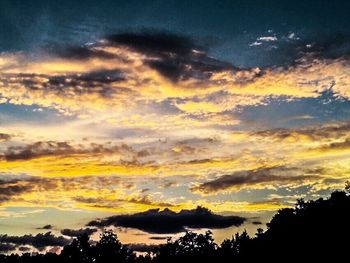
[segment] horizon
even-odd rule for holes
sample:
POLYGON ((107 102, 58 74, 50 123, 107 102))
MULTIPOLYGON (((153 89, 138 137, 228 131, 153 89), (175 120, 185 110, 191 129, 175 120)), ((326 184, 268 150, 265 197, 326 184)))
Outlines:
MULTIPOLYGON (((337 189, 343 189, 350 176, 350 23, 347 13, 350 5, 347 1, 309 1, 305 3, 270 1, 84 1, 38 1, 0 0, 0 237, 20 238, 27 251, 60 251, 65 241, 85 231, 96 241, 104 228, 113 229, 123 244, 162 244, 170 237, 178 238, 187 230, 203 233, 210 229, 217 243, 245 230, 253 236, 259 228, 266 229, 266 224, 279 209, 293 207, 297 199, 313 200, 327 196, 337 189), (33 245, 32 238, 49 233, 53 235, 52 242, 44 247, 33 245)), ((0 239, 0 252, 19 251, 21 246, 9 246, 12 242, 0 239)))

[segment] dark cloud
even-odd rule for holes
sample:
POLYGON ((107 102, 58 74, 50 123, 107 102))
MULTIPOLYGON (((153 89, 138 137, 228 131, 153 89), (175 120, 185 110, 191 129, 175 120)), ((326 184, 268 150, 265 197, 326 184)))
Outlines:
POLYGON ((329 34, 305 41, 304 40, 301 48, 302 54, 310 53, 317 57, 329 59, 336 59, 342 57, 348 57, 350 54, 350 35, 342 33, 336 32, 331 33, 333 34, 329 34))
POLYGON ((335 142, 325 145, 322 146, 318 148, 317 149, 325 151, 330 150, 342 150, 349 149, 350 147, 350 138, 348 138, 343 141, 339 142, 335 142))
POLYGON ((15 197, 21 194, 22 193, 30 191, 32 188, 32 186, 30 185, 22 184, 18 183, 21 181, 16 179, 15 179, 13 180, 0 180, 0 203, 5 202, 9 200, 13 197, 15 197))
POLYGON ((161 210, 157 209, 153 209, 143 212, 126 215, 120 215, 109 217, 99 220, 92 221, 87 224, 89 226, 103 227, 112 226, 136 228, 149 233, 165 234, 168 233, 178 233, 184 231, 188 228, 193 228, 197 229, 204 228, 209 228, 213 229, 218 228, 226 228, 232 226, 240 226, 246 219, 238 216, 224 216, 215 214, 206 208, 202 207, 197 207, 196 209, 190 210, 182 210, 177 213, 168 209, 161 210))
POLYGON ((250 48, 251 54, 246 54, 250 56, 254 54, 262 60, 257 63, 263 68, 268 68, 280 66, 287 68, 293 66, 297 66, 301 63, 302 64, 307 60, 311 61, 316 58, 319 59, 337 59, 342 58, 349 59, 350 51, 350 34, 335 31, 331 33, 322 33, 303 35, 298 35, 292 32, 286 35, 279 35, 277 38, 275 34, 268 37, 276 37, 275 41, 265 41, 257 39, 256 43, 251 43, 250 48), (259 45, 253 45, 257 43, 259 45))
MULTIPOLYGON (((145 195, 140 197, 128 199, 127 202, 139 204, 150 205, 161 207, 172 207, 176 206, 170 203, 164 202, 156 202, 152 200, 149 196, 150 195, 145 195)), ((125 201, 127 201, 126 200, 122 200, 125 201)))
POLYGON ((150 237, 149 238, 149 239, 154 240, 166 240, 172 237, 168 236, 165 236, 167 237, 161 236, 152 236, 150 237))
POLYGON ((0 143, 2 141, 6 141, 10 140, 11 136, 11 135, 3 133, 0 133, 0 143))
POLYGON ((285 183, 300 182, 304 181, 308 179, 316 179, 321 178, 316 175, 301 175, 297 168, 281 166, 275 166, 277 167, 261 168, 253 170, 242 171, 236 172, 232 174, 222 176, 214 180, 203 183, 198 186, 192 188, 191 190, 196 192, 197 191, 208 194, 226 190, 232 188, 240 189, 246 187, 262 184, 279 184, 285 183), (295 176, 295 171, 299 173, 295 176))
MULTIPOLYGON (((107 85, 115 82, 119 82, 125 80, 123 71, 117 70, 101 70, 99 71, 93 71, 83 74, 65 75, 51 76, 47 76, 48 81, 43 86, 59 93, 62 93, 68 90, 72 90, 76 92, 82 94, 90 94, 94 93, 104 95, 106 98, 108 94, 111 95, 113 90, 107 85), (85 89, 81 89, 80 87, 86 87, 85 89)), ((26 86, 31 83, 25 82, 26 86)))
POLYGON ((111 44, 117 45, 121 45, 143 54, 147 57, 144 62, 164 76, 175 82, 181 80, 192 78, 199 79, 206 79, 210 77, 213 72, 221 71, 225 69, 233 69, 233 66, 228 63, 217 60, 208 56, 207 53, 207 48, 202 45, 196 43, 189 37, 163 32, 140 32, 138 33, 122 33, 108 36, 107 39, 111 44))
POLYGON ((332 123, 325 125, 319 125, 309 126, 297 129, 284 129, 280 128, 276 129, 265 130, 253 132, 250 133, 251 136, 258 136, 262 138, 272 138, 278 140, 288 140, 292 138, 298 139, 298 136, 303 136, 303 137, 313 141, 317 141, 325 139, 333 138, 337 138, 348 135, 350 128, 350 122, 339 122, 337 123, 332 123))
POLYGON ((111 208, 119 206, 120 204, 127 203, 139 204, 152 206, 159 207, 173 207, 177 206, 170 203, 164 202, 158 202, 151 199, 149 195, 141 195, 143 196, 139 196, 127 199, 128 198, 120 198, 113 200, 106 200, 101 198, 95 197, 88 197, 78 196, 74 198, 75 201, 90 204, 94 206, 95 207, 100 207, 111 208))
POLYGON ((78 76, 76 80, 87 82, 91 84, 92 83, 93 84, 94 82, 101 83, 110 84, 108 83, 116 82, 124 80, 123 73, 122 71, 116 70, 103 70, 99 71, 94 71, 84 74, 78 76))
POLYGON ((75 201, 89 204, 93 204, 103 202, 103 199, 102 198, 94 197, 89 197, 78 196, 74 197, 74 199, 75 201))
POLYGON ((27 88, 29 92, 33 92, 44 91, 56 96, 67 98, 71 98, 75 96, 90 95, 96 95, 105 98, 110 98, 114 95, 119 95, 132 94, 130 89, 126 87, 122 89, 115 89, 111 87, 111 83, 116 83, 125 80, 125 76, 124 72, 118 69, 112 70, 104 70, 92 71, 81 74, 67 74, 61 75, 33 74, 20 73, 14 74, 2 74, 0 77, 0 82, 7 86, 16 85, 20 85, 27 88), (42 82, 36 81, 38 78, 46 80, 42 82))
POLYGON ((4 158, 8 161, 23 160, 28 160, 45 156, 56 155, 60 155, 70 153, 74 153, 75 151, 73 147, 69 143, 65 142, 58 142, 50 141, 44 142, 40 141, 32 144, 27 145, 23 146, 10 146, 4 154, 4 158))
POLYGON ((96 229, 90 228, 86 228, 84 229, 80 229, 76 230, 72 229, 63 229, 60 231, 62 235, 73 237, 77 237, 85 234, 89 236, 96 232, 98 230, 96 229))
POLYGON ((67 239, 61 236, 55 236, 50 232, 48 232, 44 234, 41 233, 36 235, 32 235, 30 234, 22 236, 18 236, 0 235, 0 243, 9 243, 18 246, 29 245, 39 250, 41 250, 48 246, 62 246, 66 245, 70 243, 70 239, 67 239))
POLYGON ((111 35, 107 37, 107 40, 111 42, 112 44, 123 45, 137 51, 151 56, 155 56, 161 54, 168 54, 170 53, 183 56, 191 54, 193 49, 199 50, 203 50, 203 46, 198 45, 194 43, 191 39, 187 37, 165 32, 141 32, 139 33, 123 33, 111 35))
POLYGON ((40 228, 36 228, 39 229, 43 229, 48 230, 53 228, 53 226, 49 224, 47 225, 46 225, 40 228))
POLYGON ((176 186, 177 182, 176 184, 176 181, 168 180, 164 180, 164 181, 161 185, 162 188, 166 189, 171 187, 176 186))
POLYGON ((24 246, 20 246, 19 248, 18 246, 18 250, 22 252, 27 252, 31 250, 31 247, 24 246))
MULTIPOLYGON (((69 178, 70 177, 65 177, 49 178, 32 176, 34 177, 27 177, 19 179, 0 180, 0 204, 12 200, 21 200, 21 194, 34 192, 37 193, 49 191, 74 191, 84 189, 89 190, 104 189, 108 186, 113 185, 122 187, 123 181, 119 177, 113 176, 85 176, 69 178)), ((77 197, 71 199, 74 201, 88 203, 95 203, 100 204, 105 201, 101 198, 95 198, 91 199, 77 196, 77 197)), ((51 225, 46 225, 45 228, 38 228, 41 229, 47 229, 51 225)), ((133 182, 129 182, 130 185, 133 182)))
POLYGON ((12 146, 8 147, 2 155, 3 158, 8 161, 25 160, 29 160, 42 157, 53 156, 63 156, 78 154, 107 154, 127 152, 131 154, 137 155, 137 153, 130 147, 124 144, 120 145, 109 145, 111 144, 104 145, 100 144, 92 143, 88 146, 84 147, 81 145, 72 145, 68 142, 62 141, 39 141, 32 144, 25 145, 21 146, 12 146))
POLYGON ((16 245, 5 243, 0 243, 0 253, 6 253, 12 251, 16 249, 16 245))
POLYGON ((110 59, 115 58, 115 55, 105 51, 101 50, 92 49, 93 46, 89 45, 73 46, 50 45, 45 47, 46 52, 48 52, 59 57, 69 59, 83 60, 88 59, 95 58, 110 59))

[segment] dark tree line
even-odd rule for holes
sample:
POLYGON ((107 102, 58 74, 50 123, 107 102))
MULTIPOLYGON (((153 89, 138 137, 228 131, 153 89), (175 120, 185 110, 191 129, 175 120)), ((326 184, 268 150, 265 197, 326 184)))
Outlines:
POLYGON ((189 231, 183 236, 176 240, 169 239, 166 244, 154 247, 151 252, 138 257, 129 247, 122 244, 113 232, 107 231, 102 234, 100 240, 94 243, 90 241, 88 235, 82 235, 72 241, 72 243, 64 247, 60 255, 52 253, 40 254, 31 254, 0 256, 0 262, 9 263, 36 263, 47 262, 54 263, 58 262, 73 263, 108 263, 112 262, 127 263, 138 263, 207 262, 251 262, 255 261, 278 262, 296 262, 309 260, 311 262, 334 262, 338 259, 348 263, 350 245, 349 241, 350 233, 350 197, 346 192, 338 191, 332 193, 329 198, 306 202, 302 199, 298 200, 294 208, 280 209, 268 224, 266 231, 258 230, 255 237, 251 237, 245 232, 235 235, 230 239, 225 240, 219 245, 215 243, 211 232, 209 231, 204 234, 197 234, 189 231))

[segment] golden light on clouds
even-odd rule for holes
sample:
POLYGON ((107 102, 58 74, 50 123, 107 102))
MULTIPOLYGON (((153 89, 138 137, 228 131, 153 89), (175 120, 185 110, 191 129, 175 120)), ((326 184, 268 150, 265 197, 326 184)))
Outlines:
POLYGON ((22 52, 0 54, 0 97, 2 104, 25 109, 31 117, 23 121, 5 121, 1 128, 0 139, 0 170, 3 177, 0 182, 0 189, 7 189, 7 194, 0 194, 0 206, 5 207, 48 207, 121 213, 137 212, 159 207, 170 207, 176 211, 204 206, 216 212, 253 212, 272 211, 290 205, 288 199, 271 199, 271 192, 297 191, 300 196, 306 195, 305 186, 315 195, 331 186, 338 187, 348 178, 349 144, 350 136, 348 120, 337 120, 328 123, 307 111, 288 114, 281 110, 284 115, 281 126, 275 116, 280 112, 272 107, 314 99, 320 109, 329 102, 320 101, 324 93, 331 91, 335 102, 349 100, 350 68, 346 58, 329 59, 307 56, 287 67, 239 68, 213 58, 204 51, 184 46, 170 50, 155 50, 151 47, 131 43, 118 36, 71 50, 67 48, 53 52, 38 51, 34 54, 22 52), (293 121, 306 124, 292 126, 293 121), (343 169, 343 177, 338 170, 343 169))

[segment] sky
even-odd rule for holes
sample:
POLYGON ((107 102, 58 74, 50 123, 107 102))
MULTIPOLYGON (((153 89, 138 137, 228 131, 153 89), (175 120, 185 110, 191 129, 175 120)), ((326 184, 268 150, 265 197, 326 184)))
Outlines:
POLYGON ((203 231, 210 229, 219 242, 244 229, 253 234, 267 223, 278 209, 293 206, 298 198, 313 199, 325 196, 335 189, 342 189, 350 176, 350 24, 348 17, 349 1, 65 1, 36 1, 0 0, 0 252, 21 251, 57 251, 79 233, 86 232, 96 239, 104 227, 114 229, 123 243, 138 244, 159 244, 188 230, 203 231))

